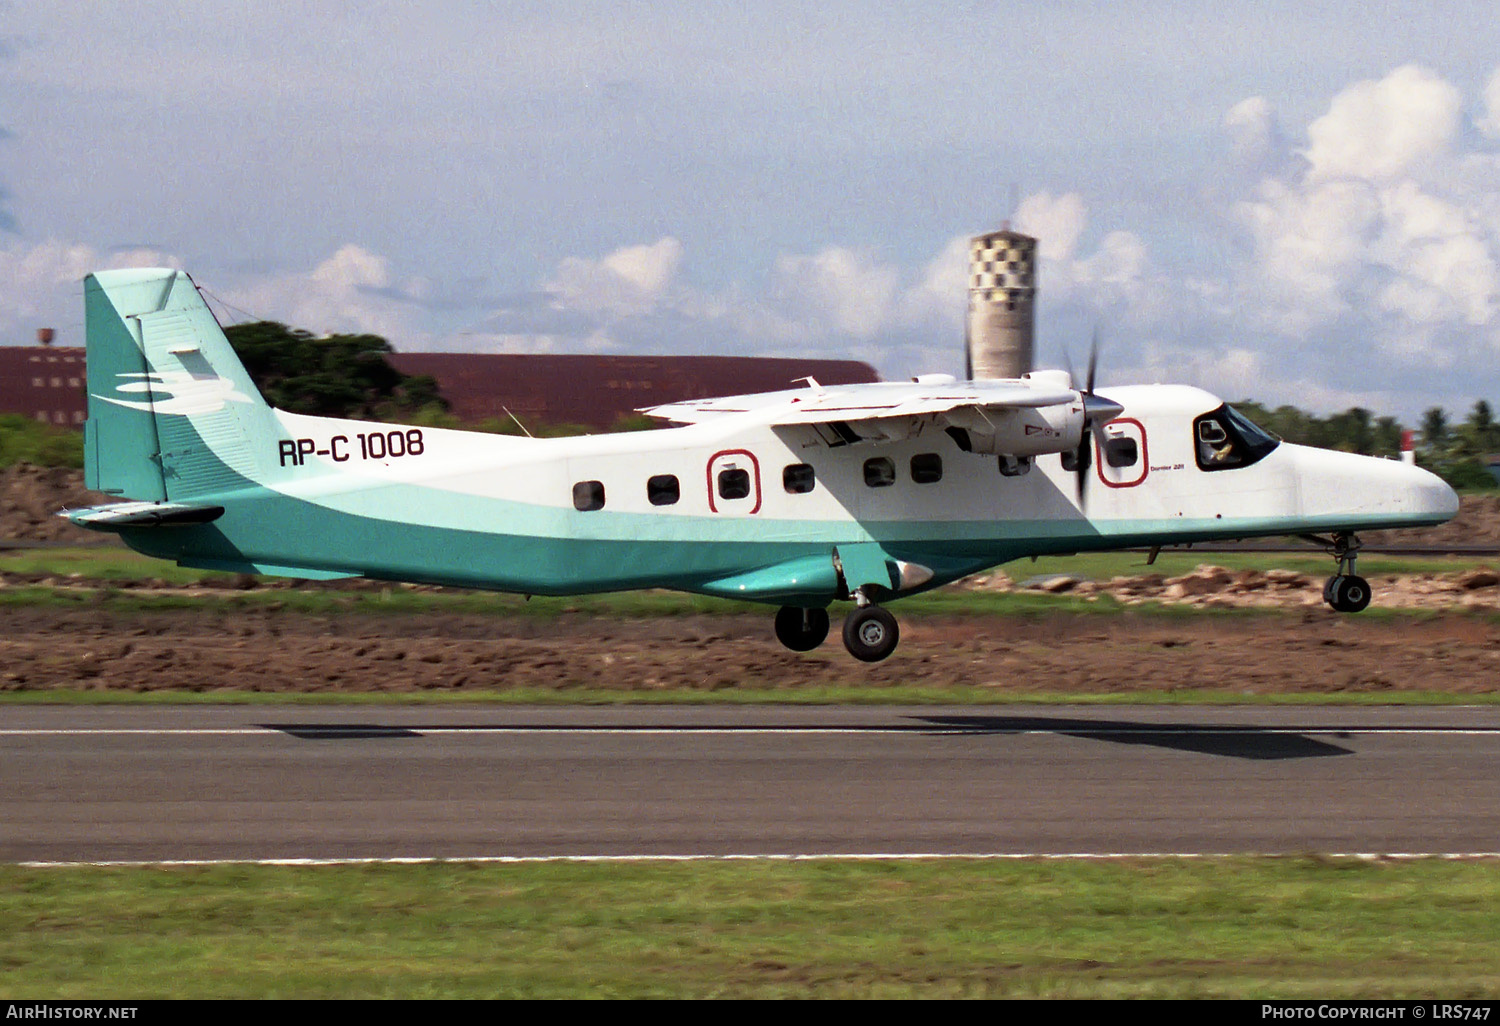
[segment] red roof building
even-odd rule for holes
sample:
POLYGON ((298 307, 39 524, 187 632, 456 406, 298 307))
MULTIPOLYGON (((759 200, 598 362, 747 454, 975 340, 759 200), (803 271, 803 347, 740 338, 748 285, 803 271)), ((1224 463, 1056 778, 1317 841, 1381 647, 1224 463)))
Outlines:
MULTIPOLYGON (((508 420, 507 410, 528 425, 570 423, 605 429, 638 408, 691 399, 794 388, 793 380, 810 375, 826 386, 879 380, 869 364, 851 361, 692 356, 529 355, 453 353, 394 353, 389 361, 404 374, 434 376, 454 415, 468 424, 490 418, 508 420)), ((0 412, 18 413, 57 426, 81 426, 86 418, 84 349, 68 347, 0 347, 0 412)))

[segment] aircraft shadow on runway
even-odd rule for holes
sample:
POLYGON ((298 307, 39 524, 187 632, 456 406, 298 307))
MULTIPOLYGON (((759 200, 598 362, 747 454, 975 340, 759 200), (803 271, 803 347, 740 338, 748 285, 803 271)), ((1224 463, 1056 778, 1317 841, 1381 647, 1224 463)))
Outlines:
MULTIPOLYGON (((1010 735, 1041 732, 1128 745, 1142 745, 1223 757, 1259 760, 1314 758, 1355 754, 1351 749, 1313 738, 1305 733, 1250 725, 1164 724, 1102 719, 1076 719, 1032 716, 948 715, 911 717, 915 722, 904 725, 881 724, 839 725, 840 731, 901 732, 932 735, 1010 735)), ((409 726, 392 724, 323 722, 319 723, 264 723, 259 726, 304 740, 325 741, 421 738, 433 730, 448 733, 526 732, 549 733, 594 733, 599 726, 560 723, 504 724, 426 724, 409 726)), ((731 724, 654 724, 613 725, 607 729, 616 733, 658 733, 679 731, 685 735, 705 731, 756 733, 766 729, 759 725, 731 724)), ((818 733, 828 728, 812 725, 786 725, 775 728, 784 733, 818 733)))
POLYGON ((917 717, 928 723, 965 734, 1011 734, 1027 732, 1045 732, 1128 745, 1142 745, 1226 757, 1256 760, 1277 760, 1354 755, 1351 749, 1316 739, 1299 732, 1248 725, 1167 724, 1095 719, 1070 719, 1049 717, 953 715, 917 717))

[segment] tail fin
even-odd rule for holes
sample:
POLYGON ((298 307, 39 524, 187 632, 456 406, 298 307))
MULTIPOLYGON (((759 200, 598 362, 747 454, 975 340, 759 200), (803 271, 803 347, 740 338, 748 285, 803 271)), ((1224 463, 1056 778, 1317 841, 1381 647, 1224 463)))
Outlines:
POLYGON ((85 484, 94 490, 140 500, 179 500, 240 487, 261 461, 249 446, 252 438, 273 430, 272 414, 187 274, 169 269, 132 269, 97 272, 85 278, 88 414, 85 441, 85 484))

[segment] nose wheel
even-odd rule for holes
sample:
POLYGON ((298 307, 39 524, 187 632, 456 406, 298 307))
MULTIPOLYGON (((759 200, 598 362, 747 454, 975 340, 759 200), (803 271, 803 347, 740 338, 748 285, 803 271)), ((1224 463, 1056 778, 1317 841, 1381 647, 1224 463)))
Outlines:
POLYGON ((1369 582, 1355 573, 1357 554, 1361 546, 1356 536, 1351 532, 1334 533, 1329 551, 1337 561, 1337 571, 1325 584, 1323 595, 1325 603, 1338 612, 1353 613, 1362 611, 1369 605, 1372 595, 1369 582))

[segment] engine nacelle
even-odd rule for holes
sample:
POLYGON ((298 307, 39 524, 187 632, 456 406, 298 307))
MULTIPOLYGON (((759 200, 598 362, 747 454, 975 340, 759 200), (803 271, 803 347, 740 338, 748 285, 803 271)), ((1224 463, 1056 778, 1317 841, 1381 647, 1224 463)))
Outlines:
POLYGON ((943 416, 951 433, 955 429, 967 437, 969 451, 990 455, 1032 456, 1076 450, 1080 446, 1086 426, 1084 408, 1081 401, 1038 408, 981 409, 972 407, 952 411, 943 416))

